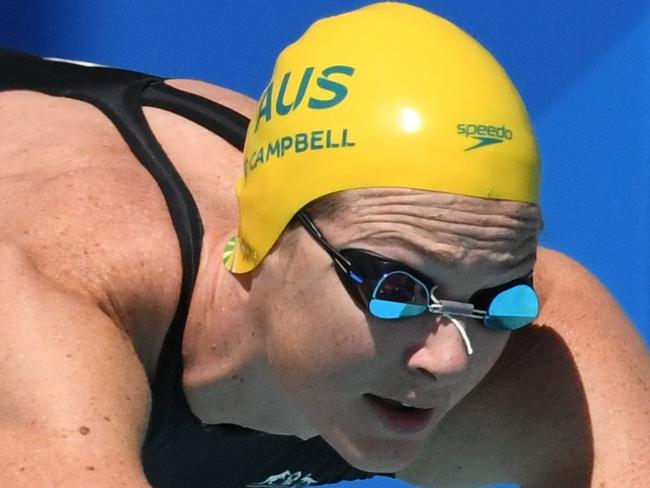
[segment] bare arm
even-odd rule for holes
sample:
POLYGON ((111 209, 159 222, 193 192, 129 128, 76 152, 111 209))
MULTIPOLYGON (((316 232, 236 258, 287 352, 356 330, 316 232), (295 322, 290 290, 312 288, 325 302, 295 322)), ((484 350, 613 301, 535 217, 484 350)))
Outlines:
POLYGON ((3 245, 0 249, 0 312, 3 343, 0 361, 0 485, 7 488, 48 487, 144 488, 148 486, 140 465, 139 452, 148 414, 149 394, 144 371, 125 333, 89 298, 58 285, 38 272, 27 257, 13 246, 3 245))
POLYGON ((526 488, 600 488, 604 487, 631 488, 642 486, 650 475, 650 468, 645 460, 650 458, 650 415, 647 407, 650 403, 650 364, 647 351, 631 324, 613 298, 596 278, 575 262, 558 253, 541 250, 536 272, 536 279, 542 302, 542 311, 537 324, 513 335, 502 357, 483 383, 450 414, 416 462, 399 476, 423 486, 440 487, 474 487, 492 483, 515 482, 526 488))
MULTIPOLYGON (((0 349, 0 487, 116 487, 143 488, 148 486, 141 469, 140 450, 150 402, 145 372, 153 376, 167 327, 175 313, 182 276, 179 244, 166 202, 155 179, 133 156, 113 125, 96 108, 84 102, 25 91, 1 93, 0 125, 5 136, 0 144, 0 329, 3 345, 0 349)), ((223 206, 214 193, 229 194, 236 151, 211 133, 175 115, 149 107, 145 111, 158 138, 192 191, 205 221, 232 228, 231 209, 237 209, 234 195, 223 206)), ((207 96, 221 100, 225 96, 216 89, 201 85, 207 96)))
MULTIPOLYGON (((564 342, 576 367, 584 394, 593 445, 593 459, 588 487, 599 488, 603 487, 632 488, 645 485, 650 475, 650 357, 642 340, 614 298, 591 273, 564 255, 546 250, 545 262, 549 264, 540 274, 540 279, 557 283, 556 287, 549 287, 543 319, 564 342)), ((561 434, 562 428, 558 425, 557 434, 561 434)))

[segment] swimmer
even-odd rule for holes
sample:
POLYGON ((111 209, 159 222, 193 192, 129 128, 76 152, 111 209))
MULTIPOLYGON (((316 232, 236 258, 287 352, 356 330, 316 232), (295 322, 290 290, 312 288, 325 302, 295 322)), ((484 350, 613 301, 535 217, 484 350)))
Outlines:
POLYGON ((640 487, 650 475, 649 363, 646 348, 615 300, 587 270, 558 252, 537 247, 542 218, 538 200, 540 165, 535 139, 522 102, 504 71, 485 49, 454 25, 422 9, 399 3, 381 3, 318 22, 279 56, 271 81, 258 104, 240 94, 211 85, 0 51, 0 88, 2 232, 0 290, 2 313, 0 487, 135 488, 310 486, 385 474, 428 487, 472 487, 511 481, 527 488, 640 487))

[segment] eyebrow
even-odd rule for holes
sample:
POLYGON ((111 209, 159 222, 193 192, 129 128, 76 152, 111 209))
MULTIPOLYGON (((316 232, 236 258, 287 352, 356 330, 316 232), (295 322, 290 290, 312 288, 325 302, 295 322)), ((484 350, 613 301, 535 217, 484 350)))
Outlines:
MULTIPOLYGON (((415 275, 414 277, 418 279, 426 279, 427 282, 435 287, 439 284, 437 281, 433 279, 427 274, 412 266, 404 262, 375 251, 370 251, 374 254, 376 254, 378 259, 385 259, 404 267, 406 271, 415 275)), ((531 281, 533 274, 532 270, 529 272, 516 278, 506 281, 502 283, 478 289, 473 292, 470 296, 470 298, 477 293, 499 288, 512 283, 514 285, 520 282, 531 281)))
MULTIPOLYGON (((478 253, 503 256, 508 254, 512 259, 503 259, 499 260, 502 266, 511 269, 517 268, 530 261, 534 261, 537 251, 538 242, 537 235, 530 235, 524 238, 514 246, 496 246, 492 249, 488 247, 473 246, 464 241, 458 242, 428 239, 418 235, 408 239, 402 234, 392 230, 384 233, 370 235, 355 241, 362 245, 368 245, 372 248, 376 244, 381 248, 383 244, 392 243, 403 249, 444 266, 455 268, 462 260, 457 251, 462 247, 478 253), (520 255, 517 251, 524 250, 520 255), (529 247, 528 252, 524 251, 529 247)), ((414 269, 419 269, 413 265, 408 265, 414 269)))
MULTIPOLYGON (((439 282, 431 278, 428 274, 421 271, 416 267, 372 249, 372 243, 369 248, 364 246, 364 238, 361 239, 361 248, 354 245, 338 247, 332 244, 321 232, 307 212, 302 209, 296 216, 303 226, 327 251, 331 257, 338 256, 348 263, 354 264, 341 254, 342 250, 355 248, 369 251, 375 254, 380 258, 386 259, 405 267, 406 269, 435 286, 439 282)), ((420 247, 413 240, 406 240, 400 235, 392 233, 380 240, 377 235, 365 236, 365 241, 375 241, 386 242, 386 240, 398 241, 398 243, 413 250, 418 253, 427 255, 431 258, 433 253, 431 249, 425 249, 420 247)), ((475 294, 484 290, 488 290, 500 287, 516 281, 522 281, 533 275, 531 271, 524 275, 502 283, 476 290, 470 297, 475 294)), ((454 265, 453 260, 448 252, 438 252, 432 259, 442 263, 447 263, 452 266, 454 265)), ((530 258, 531 254, 527 254, 520 262, 524 262, 530 258)), ((338 262, 338 258, 333 261, 338 262)))

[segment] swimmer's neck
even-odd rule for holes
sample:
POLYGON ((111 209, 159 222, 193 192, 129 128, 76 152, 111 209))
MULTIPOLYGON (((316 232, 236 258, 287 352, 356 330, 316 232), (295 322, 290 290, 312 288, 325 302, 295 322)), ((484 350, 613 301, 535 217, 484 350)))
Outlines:
POLYGON ((272 433, 294 435, 305 438, 313 437, 316 433, 302 417, 298 410, 287 400, 281 388, 276 383, 266 352, 263 317, 256 317, 255 310, 250 304, 251 275, 233 275, 224 268, 221 255, 230 235, 216 237, 207 231, 203 243, 202 255, 183 340, 183 353, 184 363, 183 386, 188 403, 194 414, 202 421, 209 424, 228 423, 272 433))

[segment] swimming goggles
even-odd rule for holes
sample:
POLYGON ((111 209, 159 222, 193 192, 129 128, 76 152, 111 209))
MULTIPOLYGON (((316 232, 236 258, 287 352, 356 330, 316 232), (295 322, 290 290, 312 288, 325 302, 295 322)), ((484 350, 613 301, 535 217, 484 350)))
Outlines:
MULTIPOLYGON (((512 331, 530 324, 539 314, 539 300, 533 288, 532 274, 495 287, 479 290, 471 296, 468 303, 455 301, 438 299, 435 294, 436 286, 430 279, 407 265, 370 251, 359 249, 349 249, 337 250, 325 239, 312 220, 303 210, 296 215, 303 226, 309 233, 320 244, 333 260, 337 274, 348 292, 359 306, 367 310, 375 317, 386 320, 404 319, 417 316, 426 312, 451 317, 455 316, 466 317, 478 320, 490 329, 512 331)), ((469 342, 457 322, 453 322, 461 332, 470 352, 469 342)))

